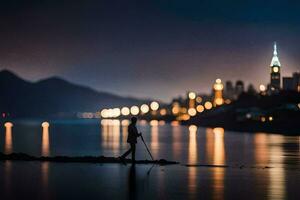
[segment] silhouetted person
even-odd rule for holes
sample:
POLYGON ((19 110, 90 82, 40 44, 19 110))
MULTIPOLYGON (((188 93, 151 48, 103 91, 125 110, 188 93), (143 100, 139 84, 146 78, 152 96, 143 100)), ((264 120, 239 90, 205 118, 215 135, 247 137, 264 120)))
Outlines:
POLYGON ((128 134, 127 143, 131 144, 130 145, 130 149, 127 151, 121 156, 120 155, 120 160, 125 164, 126 164, 124 159, 131 153, 132 155, 132 162, 134 165, 135 161, 135 153, 136 149, 137 137, 139 137, 141 135, 138 131, 136 127, 137 119, 136 117, 133 117, 132 116, 130 125, 128 127, 128 134))

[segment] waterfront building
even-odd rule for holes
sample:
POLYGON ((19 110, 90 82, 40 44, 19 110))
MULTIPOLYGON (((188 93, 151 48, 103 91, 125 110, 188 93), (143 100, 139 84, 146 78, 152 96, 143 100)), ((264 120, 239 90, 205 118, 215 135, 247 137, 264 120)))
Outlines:
POLYGON ((224 103, 223 94, 223 89, 224 87, 221 81, 221 79, 216 79, 216 80, 213 86, 214 96, 213 101, 213 105, 216 106, 222 105, 224 103))
POLYGON ((271 67, 270 78, 270 85, 271 93, 280 91, 281 86, 280 74, 281 68, 281 64, 278 57, 277 46, 276 42, 275 41, 274 46, 273 55, 270 66, 271 67))

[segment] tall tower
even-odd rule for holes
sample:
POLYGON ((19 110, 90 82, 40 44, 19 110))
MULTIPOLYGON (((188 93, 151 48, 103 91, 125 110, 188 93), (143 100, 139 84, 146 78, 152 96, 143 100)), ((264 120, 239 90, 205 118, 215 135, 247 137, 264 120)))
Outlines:
POLYGON ((221 79, 216 79, 216 80, 213 86, 214 95, 213 104, 215 106, 219 106, 223 104, 224 103, 223 94, 223 89, 224 87, 221 81, 221 79))
POLYGON ((281 65, 278 57, 276 41, 274 44, 274 48, 272 60, 270 65, 271 69, 271 71, 270 76, 271 74, 270 86, 271 92, 278 92, 280 89, 281 84, 280 77, 280 71, 281 65))

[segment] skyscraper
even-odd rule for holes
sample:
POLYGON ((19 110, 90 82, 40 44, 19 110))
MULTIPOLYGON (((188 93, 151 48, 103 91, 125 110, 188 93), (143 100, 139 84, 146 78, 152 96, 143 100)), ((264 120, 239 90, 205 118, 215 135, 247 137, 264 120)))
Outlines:
POLYGON ((240 94, 244 92, 244 85, 243 81, 239 80, 237 80, 235 86, 235 92, 236 100, 238 98, 240 94))
POLYGON ((270 86, 271 92, 277 92, 279 91, 281 86, 280 75, 280 71, 281 65, 278 57, 277 46, 276 41, 274 44, 274 48, 272 60, 270 65, 271 69, 270 78, 270 86))
POLYGON ((226 81, 225 86, 224 96, 227 98, 232 100, 233 98, 234 100, 234 95, 235 93, 232 81, 226 81))

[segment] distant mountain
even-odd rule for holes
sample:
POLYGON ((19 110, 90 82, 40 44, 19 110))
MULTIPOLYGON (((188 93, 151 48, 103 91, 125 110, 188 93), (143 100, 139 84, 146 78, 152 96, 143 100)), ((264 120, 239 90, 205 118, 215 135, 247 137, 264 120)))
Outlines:
POLYGON ((149 102, 151 100, 144 100, 132 98, 128 98, 119 96, 104 92, 99 92, 87 87, 74 84, 57 77, 50 78, 35 82, 25 81, 13 73, 7 70, 0 71, 0 89, 1 93, 0 102, 0 113, 9 113, 11 117, 15 118, 34 117, 70 117, 74 116, 79 112, 94 112, 106 107, 121 106, 127 105, 128 106, 145 102, 149 102))

